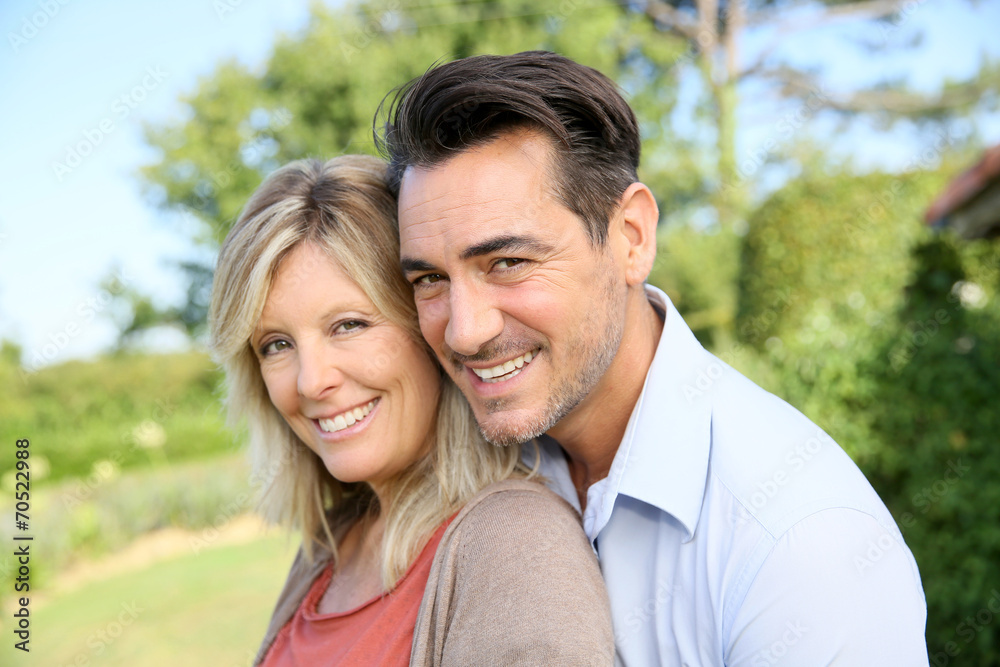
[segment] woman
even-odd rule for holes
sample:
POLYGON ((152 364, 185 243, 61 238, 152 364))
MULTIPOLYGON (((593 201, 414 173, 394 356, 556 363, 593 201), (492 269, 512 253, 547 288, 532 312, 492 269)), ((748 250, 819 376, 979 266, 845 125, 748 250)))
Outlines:
POLYGON ((598 566, 573 509, 533 480, 520 461, 520 448, 496 448, 482 441, 464 398, 437 365, 419 333, 411 289, 399 272, 394 200, 384 186, 384 165, 373 157, 347 156, 326 162, 298 161, 274 172, 253 195, 220 250, 210 313, 211 346, 227 373, 230 418, 248 426, 254 476, 264 487, 262 506, 269 517, 301 529, 304 538, 255 663, 266 665, 567 665, 612 664, 613 648, 608 605, 598 566))

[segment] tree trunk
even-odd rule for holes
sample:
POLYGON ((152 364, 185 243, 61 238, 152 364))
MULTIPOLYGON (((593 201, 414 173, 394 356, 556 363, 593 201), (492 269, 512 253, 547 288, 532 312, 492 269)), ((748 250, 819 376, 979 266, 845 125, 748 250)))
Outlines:
POLYGON ((718 134, 717 138, 719 191, 719 222, 724 230, 732 230, 737 221, 746 214, 746 185, 738 170, 736 154, 736 114, 738 107, 737 83, 739 78, 738 41, 746 22, 746 0, 730 0, 723 15, 724 33, 720 44, 724 54, 725 68, 720 82, 712 86, 717 114, 716 123, 718 134))

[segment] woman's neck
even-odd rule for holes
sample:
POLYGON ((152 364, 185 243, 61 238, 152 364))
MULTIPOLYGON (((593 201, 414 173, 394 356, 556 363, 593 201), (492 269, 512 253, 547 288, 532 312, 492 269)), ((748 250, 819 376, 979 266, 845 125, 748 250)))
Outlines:
POLYGON ((382 584, 382 546, 385 526, 384 513, 373 517, 369 514, 362 515, 347 531, 338 546, 338 559, 329 586, 319 602, 317 612, 322 613, 339 613, 351 610, 378 596, 384 592, 382 584))

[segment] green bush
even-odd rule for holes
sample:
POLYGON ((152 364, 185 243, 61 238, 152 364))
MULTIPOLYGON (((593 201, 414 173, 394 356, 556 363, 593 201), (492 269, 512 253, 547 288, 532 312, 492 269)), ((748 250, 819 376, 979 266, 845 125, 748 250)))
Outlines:
MULTIPOLYGON (((85 478, 93 474, 95 464, 106 460, 124 468, 183 460, 236 450, 233 437, 225 428, 217 389, 222 377, 204 353, 157 355, 126 354, 105 357, 90 361, 73 361, 29 372, 8 360, 0 359, 0 382, 14 391, 0 405, 0 441, 12 444, 16 438, 30 438, 32 481, 37 484, 74 477, 85 478)), ((9 478, 14 459, 10 456, 0 458, 0 473, 9 478)))
MULTIPOLYGON (((877 325, 879 315, 895 311, 912 269, 911 248, 926 234, 921 213, 946 182, 944 174, 918 172, 901 175, 877 174, 863 175, 812 173, 794 181, 774 195, 751 216, 742 251, 736 331, 741 340, 762 349, 770 337, 780 338, 786 345, 800 343, 811 348, 824 333, 833 330, 849 336, 877 325)), ((833 341, 844 338, 828 334, 833 341)))
POLYGON ((928 602, 927 641, 932 655, 945 653, 950 641, 961 652, 957 665, 1000 665, 1000 620, 991 610, 992 624, 976 616, 1000 590, 1000 428, 1000 410, 995 409, 1000 390, 1000 313, 996 293, 1000 280, 1000 241, 961 242, 942 236, 920 245, 914 253, 919 268, 906 292, 906 299, 877 354, 863 366, 863 372, 877 379, 875 391, 864 407, 870 417, 871 431, 881 444, 878 461, 866 470, 894 513, 919 564, 928 602))
POLYGON ((741 255, 735 334, 740 343, 761 352, 772 368, 770 388, 797 407, 834 436, 864 469, 877 455, 879 444, 869 431, 864 410, 876 388, 872 377, 859 372, 859 362, 875 355, 888 323, 902 303, 905 287, 914 270, 913 247, 931 234, 922 222, 922 212, 947 182, 947 173, 918 172, 898 175, 876 173, 862 176, 813 170, 779 190, 751 216, 741 255))

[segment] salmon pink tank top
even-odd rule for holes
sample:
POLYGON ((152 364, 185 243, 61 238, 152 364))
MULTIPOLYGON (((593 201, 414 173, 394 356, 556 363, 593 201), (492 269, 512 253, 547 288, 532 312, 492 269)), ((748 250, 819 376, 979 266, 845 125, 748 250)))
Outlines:
POLYGON ((317 613, 317 605, 330 583, 333 572, 332 562, 317 578, 293 617, 280 631, 262 663, 262 667, 323 667, 335 665, 368 666, 408 666, 416 619, 437 547, 450 520, 435 531, 430 540, 393 590, 387 595, 376 597, 350 611, 326 614, 317 613))

